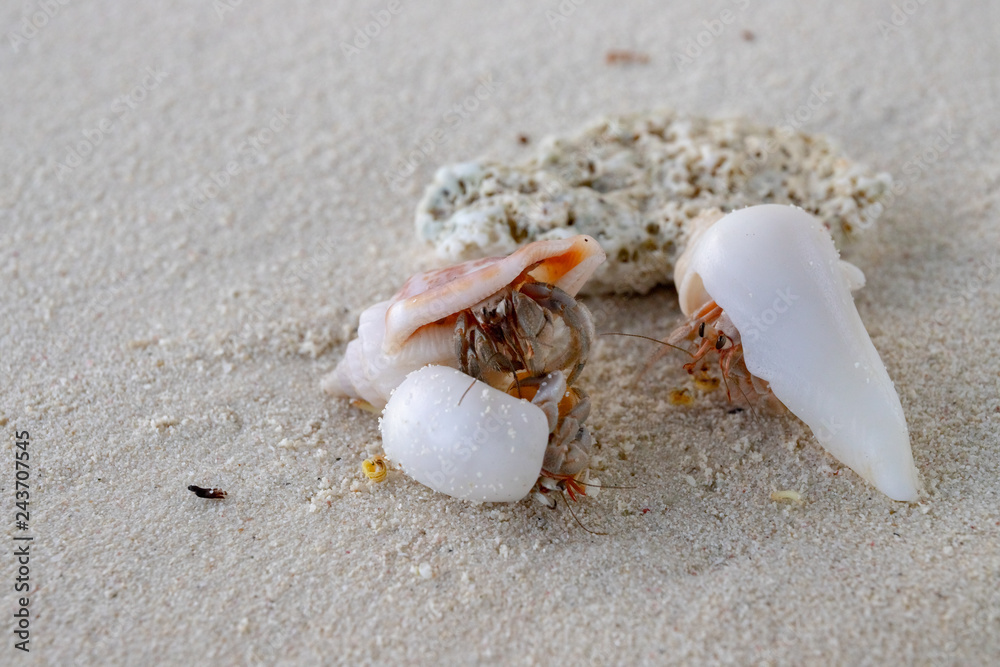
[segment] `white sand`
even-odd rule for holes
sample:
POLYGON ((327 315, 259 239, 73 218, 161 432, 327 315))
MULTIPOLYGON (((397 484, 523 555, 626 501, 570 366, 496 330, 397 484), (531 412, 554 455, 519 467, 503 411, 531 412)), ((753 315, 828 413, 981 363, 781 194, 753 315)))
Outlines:
MULTIPOLYGON (((13 546, 14 431, 31 435, 31 652, 27 659, 49 664, 365 663, 412 664, 856 663, 983 664, 1000 652, 1000 359, 1000 225, 996 123, 1000 89, 1000 4, 903 1, 905 24, 883 37, 894 10, 890 3, 839 2, 820 10, 792 2, 636 3, 586 1, 553 30, 546 16, 556 1, 474 9, 475 3, 401 3, 401 10, 367 47, 349 59, 339 47, 387 4, 243 2, 228 12, 220 2, 67 3, 14 52, 9 32, 21 29, 21 2, 0 13, 6 43, 0 53, 0 247, 3 470, 0 474, 8 555, 13 546), (667 106, 702 115, 740 114, 774 125, 795 117, 801 129, 836 136, 850 156, 892 174, 904 191, 849 255, 869 276, 858 306, 900 392, 927 495, 919 505, 893 503, 833 461, 795 419, 731 414, 722 392, 701 396, 690 409, 670 406, 664 396, 686 382, 676 357, 630 384, 650 350, 636 339, 603 338, 582 380, 595 405, 591 423, 603 444, 601 480, 630 489, 603 491, 573 508, 598 537, 580 530, 567 511, 550 512, 534 502, 478 507, 437 495, 398 474, 374 488, 361 477, 360 461, 380 448, 375 417, 323 396, 317 382, 336 362, 361 310, 432 260, 413 240, 413 207, 437 165, 482 155, 513 160, 527 150, 516 137, 568 132, 598 115, 667 106), (728 8, 732 18, 693 63, 678 65, 673 57, 728 8), (386 184, 399 159, 429 139, 432 152, 395 190, 386 184), (230 160, 243 165, 200 211, 182 211, 230 160), (648 53, 649 64, 609 66, 603 56, 614 47, 648 53), (87 132, 101 141, 75 168, 59 168, 87 132), (448 114, 484 82, 491 90, 468 117, 448 114), (187 485, 224 487, 225 501, 199 500, 187 485), (242 144, 274 120, 278 130, 256 149, 242 144), (801 492, 803 504, 771 501, 772 490, 801 492)), ((601 330, 663 333, 678 316, 673 292, 664 289, 647 297, 590 299, 601 330)), ((7 555, 2 571, 4 622, 0 664, 13 663, 14 558, 7 555)))

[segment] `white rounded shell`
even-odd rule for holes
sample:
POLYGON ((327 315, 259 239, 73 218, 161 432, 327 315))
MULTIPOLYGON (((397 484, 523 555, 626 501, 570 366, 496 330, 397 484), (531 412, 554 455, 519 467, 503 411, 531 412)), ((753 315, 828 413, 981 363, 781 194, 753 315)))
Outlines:
POLYGON ((820 445, 892 499, 912 501, 917 499, 919 483, 912 456, 907 426, 898 395, 854 305, 850 290, 864 284, 860 270, 840 260, 829 233, 818 220, 799 208, 777 205, 760 205, 733 212, 703 230, 687 253, 676 277, 683 310, 689 314, 711 299, 721 306, 740 334, 746 366, 753 375, 766 381, 777 398, 811 428, 820 445))
POLYGON ((389 460, 399 464, 409 476, 434 490, 460 499, 482 502, 514 502, 526 496, 538 478, 547 446, 549 433, 548 420, 540 408, 525 400, 515 398, 452 368, 439 366, 426 366, 409 374, 391 395, 380 420, 384 451, 389 460))

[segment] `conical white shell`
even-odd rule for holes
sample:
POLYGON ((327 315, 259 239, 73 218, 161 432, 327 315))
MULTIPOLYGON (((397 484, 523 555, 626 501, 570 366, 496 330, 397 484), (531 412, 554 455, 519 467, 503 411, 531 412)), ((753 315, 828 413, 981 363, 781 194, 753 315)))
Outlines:
POLYGON ((389 460, 400 465, 409 476, 435 490, 460 499, 489 502, 511 502, 519 500, 528 494, 539 476, 548 442, 549 430, 548 419, 540 408, 526 400, 515 398, 451 368, 438 366, 426 366, 409 375, 393 392, 380 420, 384 451, 389 460))
POLYGON ((736 211, 715 222, 697 238, 684 263, 684 276, 677 276, 682 306, 687 314, 711 299, 721 306, 740 333, 747 367, 752 374, 768 382, 776 397, 811 428, 819 442, 833 455, 894 500, 915 501, 919 485, 906 423, 897 393, 853 303, 851 288, 863 284, 863 273, 840 260, 829 233, 817 219, 798 208, 766 204, 736 211))

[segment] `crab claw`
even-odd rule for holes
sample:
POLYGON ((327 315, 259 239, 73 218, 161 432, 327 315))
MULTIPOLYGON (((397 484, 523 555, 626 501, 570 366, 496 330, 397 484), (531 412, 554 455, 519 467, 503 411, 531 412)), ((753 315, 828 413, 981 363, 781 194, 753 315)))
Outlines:
POLYGON ((677 275, 682 307, 688 315, 697 307, 714 299, 739 332, 748 371, 768 383, 775 396, 794 414, 806 423, 824 448, 889 497, 901 501, 917 500, 919 483, 900 400, 854 304, 850 289, 864 280, 856 268, 841 261, 829 233, 816 218, 793 206, 763 205, 739 210, 709 224, 686 250, 677 275))

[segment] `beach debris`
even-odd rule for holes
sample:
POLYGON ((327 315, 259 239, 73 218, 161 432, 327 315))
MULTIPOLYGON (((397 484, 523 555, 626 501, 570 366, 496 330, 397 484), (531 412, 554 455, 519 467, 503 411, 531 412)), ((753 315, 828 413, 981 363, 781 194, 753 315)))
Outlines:
POLYGON ((188 490, 193 492, 197 496, 201 498, 216 499, 223 499, 227 497, 227 492, 218 488, 205 488, 194 485, 188 485, 188 490))
POLYGON ((388 474, 388 469, 385 458, 381 455, 377 455, 370 459, 365 459, 362 463, 362 470, 368 479, 376 483, 380 483, 385 480, 388 474))
POLYGON ((605 57, 606 63, 610 65, 633 64, 648 64, 650 60, 649 54, 626 49, 611 49, 606 52, 605 57))
POLYGON ((776 502, 787 501, 798 504, 802 503, 802 497, 800 493, 794 490, 775 490, 770 495, 770 499, 776 502))

